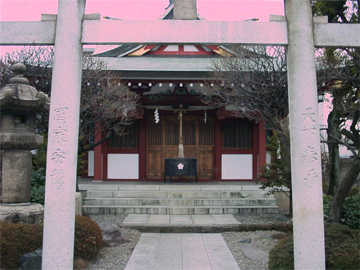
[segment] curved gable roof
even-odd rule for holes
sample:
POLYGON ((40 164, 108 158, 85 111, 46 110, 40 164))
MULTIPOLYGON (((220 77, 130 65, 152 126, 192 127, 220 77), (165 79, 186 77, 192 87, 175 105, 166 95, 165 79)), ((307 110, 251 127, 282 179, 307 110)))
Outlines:
MULTIPOLYGON (((101 45, 96 47, 93 56, 100 57, 122 57, 130 55, 135 56, 140 56, 146 54, 148 51, 141 51, 145 45, 147 44, 140 44, 136 45, 115 45, 107 46, 101 45), (141 52, 135 53, 140 50, 141 52)), ((163 14, 162 14, 156 19, 161 20, 173 20, 174 12, 174 5, 171 0, 170 3, 163 14)), ((232 51, 223 46, 210 46, 202 45, 207 47, 210 50, 217 54, 223 55, 223 50, 227 53, 233 54, 232 51)), ((201 16, 201 15, 197 13, 197 20, 202 20, 206 19, 201 16)))

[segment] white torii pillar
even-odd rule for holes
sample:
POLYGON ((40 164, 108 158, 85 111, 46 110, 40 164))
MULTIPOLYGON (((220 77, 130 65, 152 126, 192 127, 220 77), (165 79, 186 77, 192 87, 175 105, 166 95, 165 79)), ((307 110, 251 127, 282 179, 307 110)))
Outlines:
POLYGON ((318 106, 316 73, 314 49, 313 22, 310 0, 285 0, 285 7, 288 29, 289 44, 287 50, 290 123, 292 183, 294 252, 295 269, 325 269, 324 227, 323 214, 322 181, 321 170, 320 136, 318 118, 318 106))
POLYGON ((74 237, 76 180, 80 98, 82 67, 82 46, 81 42, 83 17, 85 12, 85 0, 58 0, 58 13, 56 27, 54 64, 53 69, 48 139, 45 202, 43 247, 42 270, 73 270, 74 237))

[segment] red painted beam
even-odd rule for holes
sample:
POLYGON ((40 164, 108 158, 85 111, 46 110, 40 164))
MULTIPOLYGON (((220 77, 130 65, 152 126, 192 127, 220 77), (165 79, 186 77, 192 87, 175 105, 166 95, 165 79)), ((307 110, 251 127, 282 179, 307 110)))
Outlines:
POLYGON ((266 130, 264 124, 261 122, 259 122, 259 170, 266 165, 266 130))
MULTIPOLYGON (((94 148, 94 180, 97 181, 103 180, 103 171, 102 164, 103 166, 102 157, 102 143, 94 148)), ((94 144, 102 139, 102 133, 100 127, 97 126, 95 129, 95 139, 94 144)))
POLYGON ((145 180, 146 178, 146 119, 145 117, 140 120, 139 121, 139 180, 145 180))
POLYGON ((216 181, 220 181, 221 179, 221 165, 222 143, 221 126, 221 122, 219 119, 215 118, 214 123, 214 170, 214 177, 216 181))

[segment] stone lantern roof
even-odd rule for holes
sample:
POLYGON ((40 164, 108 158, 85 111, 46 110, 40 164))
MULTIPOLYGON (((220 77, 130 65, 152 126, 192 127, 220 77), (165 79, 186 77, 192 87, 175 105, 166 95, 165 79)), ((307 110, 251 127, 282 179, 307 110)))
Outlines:
POLYGON ((38 92, 35 88, 29 85, 29 81, 22 75, 25 73, 26 69, 25 65, 20 63, 12 65, 11 69, 15 74, 15 76, 9 80, 11 82, 0 89, 0 106, 2 111, 38 111, 49 110, 50 104, 50 98, 46 94, 42 92, 38 92))

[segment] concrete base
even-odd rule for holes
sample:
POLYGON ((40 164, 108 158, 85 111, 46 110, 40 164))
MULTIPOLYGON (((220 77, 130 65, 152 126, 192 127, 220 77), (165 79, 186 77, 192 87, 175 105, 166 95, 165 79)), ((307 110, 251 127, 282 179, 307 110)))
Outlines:
POLYGON ((285 191, 286 193, 286 195, 283 191, 279 191, 274 193, 274 196, 276 200, 276 203, 278 207, 282 214, 283 213, 289 213, 290 208, 290 204, 289 191, 285 191))
POLYGON ((43 222, 44 212, 44 207, 40 204, 35 203, 5 204, 3 202, 0 206, 0 222, 5 221, 12 223, 21 223, 38 224, 43 222))
POLYGON ((75 214, 78 215, 82 215, 82 194, 80 192, 76 192, 75 195, 75 214))

